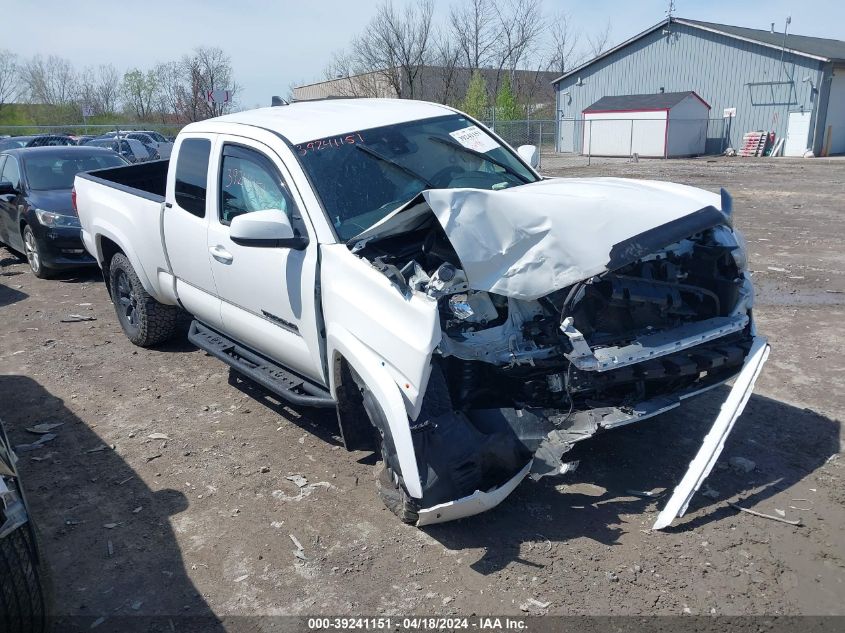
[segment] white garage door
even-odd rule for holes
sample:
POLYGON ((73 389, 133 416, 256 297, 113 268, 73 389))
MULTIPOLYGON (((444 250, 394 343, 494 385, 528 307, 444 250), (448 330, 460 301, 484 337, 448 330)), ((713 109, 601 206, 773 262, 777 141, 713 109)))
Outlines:
POLYGON ((784 156, 802 156, 809 146, 809 137, 811 112, 789 112, 787 136, 784 151, 784 156))

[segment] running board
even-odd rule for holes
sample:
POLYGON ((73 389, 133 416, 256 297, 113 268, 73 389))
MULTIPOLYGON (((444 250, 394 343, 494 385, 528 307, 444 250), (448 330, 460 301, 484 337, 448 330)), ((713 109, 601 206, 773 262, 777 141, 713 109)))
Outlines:
POLYGON ((263 357, 194 320, 191 324, 188 335, 189 341, 195 345, 281 398, 295 405, 315 407, 336 407, 336 402, 326 390, 289 371, 278 364, 263 357))

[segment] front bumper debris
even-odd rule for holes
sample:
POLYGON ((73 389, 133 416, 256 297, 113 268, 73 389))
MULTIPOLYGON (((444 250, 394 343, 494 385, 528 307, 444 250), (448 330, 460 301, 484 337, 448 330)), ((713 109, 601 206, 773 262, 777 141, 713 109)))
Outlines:
POLYGON ((451 521, 461 518, 472 516, 492 509, 504 500, 519 484, 528 475, 533 461, 529 461, 516 475, 499 487, 488 491, 476 491, 472 494, 456 500, 439 504, 419 511, 416 526, 422 526, 451 521))
POLYGON ((767 359, 770 349, 766 339, 762 337, 755 337, 750 351, 729 395, 722 405, 718 416, 683 478, 676 488, 664 509, 660 513, 652 529, 659 530, 669 526, 676 517, 683 516, 694 494, 711 471, 723 449, 726 440, 736 421, 743 411, 753 391, 754 384, 767 359))

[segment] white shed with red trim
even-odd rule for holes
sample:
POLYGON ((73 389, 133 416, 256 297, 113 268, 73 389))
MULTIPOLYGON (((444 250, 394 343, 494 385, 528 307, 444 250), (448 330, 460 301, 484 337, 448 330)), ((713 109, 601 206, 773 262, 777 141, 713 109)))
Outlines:
POLYGON ((707 135, 710 106, 694 91, 683 92, 612 96, 603 97, 584 110, 583 153, 600 156, 630 156, 635 153, 642 157, 680 157, 704 154, 707 135))

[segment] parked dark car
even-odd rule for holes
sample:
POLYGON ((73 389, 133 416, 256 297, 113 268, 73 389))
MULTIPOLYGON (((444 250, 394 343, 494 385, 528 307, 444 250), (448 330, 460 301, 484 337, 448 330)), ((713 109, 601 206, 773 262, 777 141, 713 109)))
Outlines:
POLYGON ((56 134, 45 134, 41 135, 17 136, 0 141, 0 151, 17 148, 30 147, 57 146, 71 146, 76 145, 76 141, 69 136, 56 134))
POLYGON ((84 250, 80 235, 80 226, 76 212, 73 208, 71 192, 75 175, 79 172, 126 165, 127 161, 107 148, 68 146, 11 149, 0 153, 0 242, 25 255, 34 274, 41 278, 48 278, 57 270, 97 264, 95 260, 84 250))
POLYGON ((123 137, 119 139, 115 137, 99 137, 85 142, 85 146, 94 147, 103 147, 108 148, 117 153, 131 163, 142 162, 151 160, 151 152, 139 141, 123 137))

